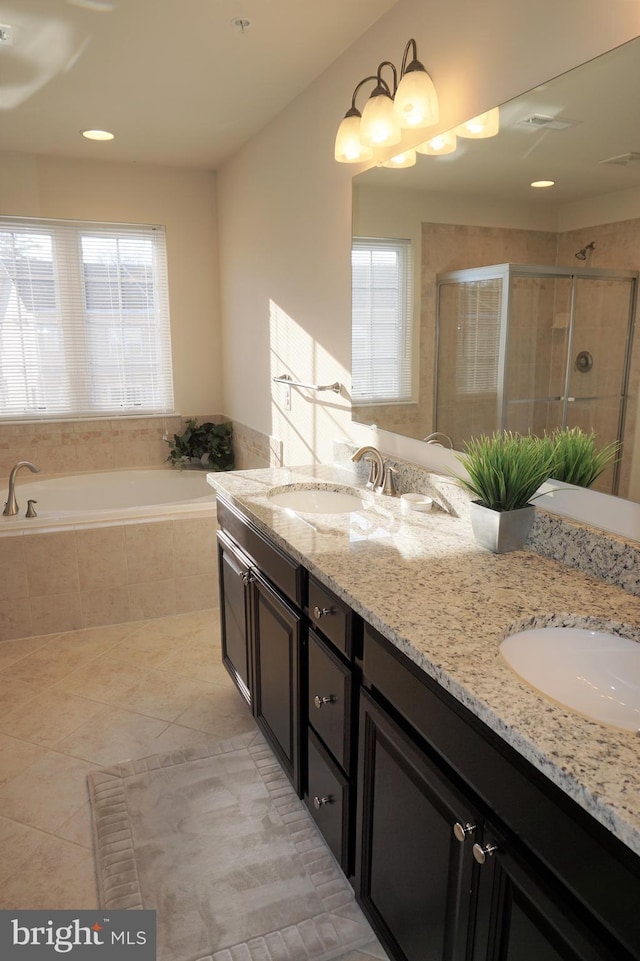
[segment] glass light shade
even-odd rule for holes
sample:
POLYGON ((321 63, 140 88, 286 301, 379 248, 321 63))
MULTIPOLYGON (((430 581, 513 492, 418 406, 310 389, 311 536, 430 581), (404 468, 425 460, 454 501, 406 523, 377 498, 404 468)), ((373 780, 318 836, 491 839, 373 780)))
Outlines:
POLYGON ((499 107, 494 108, 467 121, 456 128, 455 131, 457 135, 465 138, 478 139, 483 139, 495 136, 499 131, 499 107))
POLYGON ((345 116, 338 129, 335 144, 335 160, 344 163, 355 163, 372 159, 373 151, 371 147, 362 144, 360 137, 361 119, 359 113, 345 116))
POLYGON ((394 114, 401 128, 416 128, 433 126, 439 121, 439 105, 435 87, 428 73, 423 69, 414 69, 405 73, 399 84, 394 99, 394 114))
POLYGON ((386 94, 379 94, 370 96, 363 110, 360 129, 360 139, 363 144, 372 147, 380 147, 391 146, 401 141, 401 129, 394 115, 393 100, 386 94))
POLYGON ((388 168, 405 168, 410 167, 416 164, 416 153, 415 149, 410 149, 399 154, 391 158, 387 161, 381 165, 388 168))
POLYGON ((457 139, 455 131, 449 131, 438 135, 430 140, 416 147, 417 153, 433 156, 439 156, 452 153, 456 150, 457 144, 457 139))
POLYGON ((87 130, 81 131, 83 137, 87 139, 98 141, 108 141, 114 139, 114 134, 108 131, 96 129, 87 130))

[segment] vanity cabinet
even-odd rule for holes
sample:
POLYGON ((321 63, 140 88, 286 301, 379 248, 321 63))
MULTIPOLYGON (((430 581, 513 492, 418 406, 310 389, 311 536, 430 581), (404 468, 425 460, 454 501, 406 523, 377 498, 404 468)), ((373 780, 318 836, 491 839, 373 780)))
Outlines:
POLYGON ((396 961, 636 961, 640 956, 640 871, 637 858, 529 765, 372 629, 365 629, 359 751, 356 893, 380 938, 396 961))
POLYGON ((305 638, 302 600, 304 570, 253 527, 247 519, 223 500, 218 499, 218 541, 222 651, 223 662, 239 690, 250 706, 254 717, 299 795, 302 795, 304 779, 301 708, 303 651, 305 638))
POLYGON ((308 615, 313 627, 309 630, 307 652, 307 711, 308 725, 307 740, 308 774, 305 802, 338 862, 348 877, 352 872, 354 842, 355 800, 355 753, 357 730, 357 701, 360 674, 354 662, 361 646, 362 622, 345 603, 310 574, 308 588, 308 615))

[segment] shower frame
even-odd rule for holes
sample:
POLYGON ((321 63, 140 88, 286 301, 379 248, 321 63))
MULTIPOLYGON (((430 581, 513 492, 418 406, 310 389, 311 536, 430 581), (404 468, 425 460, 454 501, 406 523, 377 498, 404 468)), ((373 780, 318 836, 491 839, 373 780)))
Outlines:
MULTIPOLYGON (((513 296, 513 280, 518 277, 564 279, 571 279, 571 288, 564 385, 563 395, 559 397, 527 398, 527 402, 533 401, 554 400, 562 401, 561 424, 567 424, 569 406, 575 399, 570 394, 571 362, 575 322, 577 280, 582 278, 627 280, 631 282, 624 361, 622 374, 617 433, 617 440, 622 444, 624 432, 628 395, 628 388, 638 294, 638 281, 640 274, 636 271, 584 267, 580 268, 571 267, 505 263, 480 267, 459 269, 436 275, 436 332, 435 343, 434 410, 435 430, 438 430, 438 398, 440 330, 440 305, 441 289, 445 284, 502 279, 498 352, 497 397, 497 429, 503 431, 507 418, 507 400, 505 394, 506 372, 510 314, 513 296)), ((613 466, 612 490, 615 495, 619 486, 621 458, 613 466)))

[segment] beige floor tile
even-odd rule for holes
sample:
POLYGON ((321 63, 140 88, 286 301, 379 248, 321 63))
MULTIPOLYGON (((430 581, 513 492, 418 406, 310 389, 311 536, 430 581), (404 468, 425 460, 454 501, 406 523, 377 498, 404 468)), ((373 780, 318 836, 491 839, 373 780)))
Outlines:
POLYGON ((57 642, 52 642, 53 646, 47 645, 11 664, 2 671, 2 677, 43 686, 49 686, 70 674, 77 669, 80 658, 78 654, 72 651, 61 651, 57 649, 57 642))
POLYGON ((156 747, 154 753, 159 753, 176 750, 200 744, 210 739, 211 735, 204 731, 198 730, 182 725, 174 723, 168 726, 157 739, 156 747))
POLYGON ((91 805, 88 800, 85 805, 70 818, 55 832, 57 837, 65 839, 93 851, 93 834, 91 810, 91 805))
POLYGON ((212 693, 198 698, 175 720, 179 724, 222 737, 230 737, 251 730, 255 724, 248 706, 230 682, 228 686, 214 684, 212 693))
POLYGON ((165 617, 160 621, 162 632, 166 634, 173 634, 184 639, 185 643, 193 639, 190 635, 213 628, 217 625, 219 614, 216 609, 210 609, 165 617))
POLYGON ((3 882, 2 907, 7 909, 90 910, 98 907, 93 858, 92 853, 85 848, 56 837, 49 837, 40 845, 27 862, 3 882))
POLYGON ((49 640, 48 647, 61 653, 72 653, 83 660, 89 660, 113 649, 125 639, 130 631, 127 625, 118 624, 69 632, 49 640))
POLYGON ((55 743, 104 710, 104 704, 57 689, 48 689, 29 702, 29 711, 19 708, 0 719, 0 730, 5 734, 46 747, 52 747, 55 743))
POLYGON ((210 682, 224 683, 228 675, 222 663, 220 650, 210 640, 206 647, 200 640, 186 645, 178 652, 168 656, 157 664, 158 669, 187 677, 197 677, 210 682))
POLYGON ((45 749, 35 744, 26 742, 0 733, 0 785, 4 784, 21 772, 25 770, 32 764, 45 757, 47 753, 45 749))
POLYGON ((125 689, 135 684, 140 673, 140 665, 132 664, 126 668, 116 666, 111 668, 109 654, 97 658, 68 675, 55 685, 55 689, 63 690, 101 703, 106 705, 115 703, 125 689))
POLYGON ((0 672, 0 718, 4 716, 17 708, 25 706, 30 701, 39 693, 39 688, 34 684, 29 683, 25 681, 6 676, 4 672, 0 672))
POLYGON ((52 639, 48 636, 40 636, 32 638, 26 638, 9 641, 0 642, 0 671, 32 653, 44 646, 52 639))
POLYGON ((151 717, 173 721, 199 697, 211 692, 212 685, 206 681, 195 677, 184 677, 157 670, 141 672, 139 678, 131 685, 122 690, 119 695, 114 694, 113 704, 125 710, 151 717))
POLYGON ((86 803, 88 796, 86 778, 88 771, 95 767, 86 760, 47 750, 46 756, 37 761, 0 788, 0 809, 4 816, 51 833, 55 831, 86 803))
MULTIPOLYGON (((0 883, 4 881, 30 859, 34 853, 50 836, 39 830, 4 817, 0 817, 0 849, 2 853, 0 860, 0 883)), ((5 909, 4 898, 4 883, 0 887, 0 909, 5 909)))
POLYGON ((166 721, 151 717, 147 717, 128 711, 111 707, 57 743, 56 749, 79 758, 84 758, 101 767, 126 760, 149 755, 157 752, 156 740, 168 725, 166 721))

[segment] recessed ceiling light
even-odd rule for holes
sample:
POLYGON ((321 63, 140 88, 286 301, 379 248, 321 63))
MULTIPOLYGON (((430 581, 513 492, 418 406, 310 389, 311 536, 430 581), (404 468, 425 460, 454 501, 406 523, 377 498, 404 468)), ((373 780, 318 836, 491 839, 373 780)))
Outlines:
POLYGON ((115 134, 104 130, 98 130, 95 129, 82 131, 82 136, 91 140, 102 141, 106 141, 114 139, 115 134))
POLYGON ((529 184, 533 188, 546 188, 551 187, 555 185, 555 181, 551 180, 541 180, 537 181, 534 181, 529 184))

